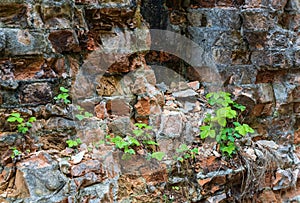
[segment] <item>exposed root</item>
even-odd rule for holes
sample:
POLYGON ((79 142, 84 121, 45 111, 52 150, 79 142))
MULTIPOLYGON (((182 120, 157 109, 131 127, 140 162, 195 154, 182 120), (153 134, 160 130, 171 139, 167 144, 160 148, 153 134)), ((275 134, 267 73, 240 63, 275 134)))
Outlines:
POLYGON ((273 171, 277 169, 281 164, 280 160, 276 155, 272 149, 265 148, 265 147, 256 143, 256 149, 260 151, 262 154, 258 156, 255 161, 248 156, 243 152, 239 152, 239 156, 242 163, 245 169, 245 171, 241 185, 241 189, 240 194, 235 197, 238 202, 242 202, 246 199, 251 198, 258 192, 263 189, 264 185, 263 185, 266 181, 266 174, 270 173, 273 174, 273 171))

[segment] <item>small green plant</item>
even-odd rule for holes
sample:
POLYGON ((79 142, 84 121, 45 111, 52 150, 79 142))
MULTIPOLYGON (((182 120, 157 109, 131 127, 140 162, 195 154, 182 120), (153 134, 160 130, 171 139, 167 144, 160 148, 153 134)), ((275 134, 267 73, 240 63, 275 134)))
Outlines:
POLYGON ((213 92, 206 95, 208 102, 211 106, 215 108, 212 114, 207 114, 204 120, 204 124, 200 128, 200 135, 201 139, 205 139, 208 137, 215 139, 217 142, 223 155, 226 155, 230 157, 237 151, 237 147, 235 143, 236 139, 240 139, 243 135, 244 136, 248 133, 254 133, 254 131, 249 125, 245 124, 241 124, 239 121, 240 113, 244 111, 246 107, 235 102, 231 98, 231 94, 224 92, 213 92))
POLYGON ((133 135, 128 135, 124 138, 120 136, 111 137, 110 135, 107 135, 106 138, 109 142, 114 144, 117 148, 124 151, 124 153, 122 157, 122 159, 127 159, 131 157, 131 155, 132 155, 136 154, 136 150, 138 147, 145 146, 143 147, 148 151, 147 158, 151 159, 152 158, 156 159, 160 161, 162 160, 165 154, 164 152, 156 152, 150 153, 153 151, 153 147, 158 146, 158 143, 155 142, 152 137, 148 132, 148 131, 152 129, 152 127, 142 123, 136 123, 135 126, 137 128, 132 131, 133 135))
POLYGON ((84 110, 85 109, 78 105, 77 106, 77 107, 78 114, 75 115, 76 118, 80 121, 85 120, 83 119, 89 118, 93 116, 94 115, 84 110))
POLYGON ((31 117, 25 122, 24 118, 21 117, 20 113, 11 113, 9 117, 8 116, 7 121, 12 123, 16 122, 18 123, 17 128, 18 128, 18 132, 22 133, 23 134, 27 133, 29 129, 30 128, 32 127, 32 123, 36 121, 36 118, 35 117, 31 117))
POLYGON ((177 161, 183 162, 185 160, 191 158, 193 159, 199 152, 198 153, 198 148, 190 148, 185 144, 181 144, 179 148, 177 150, 176 148, 176 152, 180 155, 176 156, 174 156, 174 159, 177 161))
POLYGON ((68 104, 72 102, 68 99, 69 95, 69 90, 63 87, 60 87, 60 94, 59 94, 55 97, 53 98, 56 100, 65 102, 64 103, 64 104, 68 104))
POLYGON ((178 186, 172 186, 172 189, 178 191, 180 190, 180 187, 178 186))
POLYGON ((21 153, 23 152, 19 151, 16 147, 11 147, 10 149, 12 150, 11 158, 13 159, 23 154, 21 153))
POLYGON ((67 143, 69 148, 75 148, 79 146, 81 143, 82 145, 82 142, 80 138, 78 138, 74 140, 70 139, 65 142, 67 143))

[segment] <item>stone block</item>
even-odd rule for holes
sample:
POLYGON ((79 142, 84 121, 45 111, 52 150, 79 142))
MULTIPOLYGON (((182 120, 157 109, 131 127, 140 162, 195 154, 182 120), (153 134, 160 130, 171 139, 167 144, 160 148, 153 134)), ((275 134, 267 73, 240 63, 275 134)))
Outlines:
POLYGON ((107 101, 106 105, 107 113, 112 114, 110 115, 126 116, 130 116, 132 111, 132 109, 130 105, 128 100, 121 98, 111 98, 111 99, 107 101))
POLYGON ((183 131, 184 127, 184 117, 181 112, 176 112, 166 111, 166 110, 162 113, 161 118, 161 123, 160 130, 159 130, 162 134, 158 136, 162 137, 171 138, 179 138, 181 135, 183 131))
POLYGON ((260 9, 247 9, 241 13, 242 15, 243 21, 243 25, 242 25, 245 30, 256 31, 267 31, 271 28, 274 27, 274 19, 272 19, 270 15, 266 10, 260 9))
POLYGON ((108 124, 109 131, 115 134, 122 135, 126 134, 127 133, 132 133, 131 127, 134 127, 131 124, 130 118, 127 116, 123 116, 125 117, 118 117, 112 120, 113 121, 108 124))
POLYGON ((258 102, 263 104, 268 103, 272 103, 274 100, 274 95, 273 88, 271 84, 263 83, 261 84, 257 84, 257 100, 258 102))
POLYGON ((100 77, 96 79, 96 83, 98 84, 96 88, 96 90, 99 96, 112 96, 121 95, 123 94, 123 90, 120 82, 121 80, 121 78, 117 76, 100 76, 100 77))
POLYGON ((253 84, 255 83, 258 72, 256 68, 255 67, 251 65, 246 65, 248 66, 226 66, 219 71, 221 72, 219 72, 221 76, 223 81, 228 81, 228 84, 234 84, 238 85, 245 84, 253 84))
POLYGON ((189 26, 188 29, 188 34, 192 37, 193 41, 194 41, 202 47, 211 47, 216 41, 223 32, 219 30, 215 30, 211 28, 205 27, 195 27, 189 26))
POLYGON ((213 8, 218 6, 219 7, 239 7, 243 5, 244 4, 244 0, 238 0, 234 1, 230 0, 192 0, 191 3, 193 7, 208 8, 213 8))
POLYGON ((27 17, 28 19, 27 13, 28 7, 25 3, 21 2, 8 1, 6 2, 1 1, 0 4, 0 27, 18 27, 25 28, 28 26, 27 17))
POLYGON ((47 83, 35 83, 31 84, 25 85, 22 87, 22 93, 20 99, 23 104, 29 103, 32 104, 44 104, 49 102, 53 99, 52 90, 51 86, 47 83))
POLYGON ((67 52, 79 52, 80 50, 80 48, 78 40, 76 34, 71 30, 60 30, 58 31, 53 31, 50 33, 48 38, 52 45, 52 46, 56 52, 60 53, 67 52))
POLYGON ((285 69, 289 68, 293 66, 293 62, 289 54, 284 51, 253 51, 251 55, 251 59, 250 59, 252 63, 253 64, 260 67, 267 68, 274 68, 274 69, 278 68, 285 69))
POLYGON ((224 32, 220 33, 220 34, 214 43, 213 46, 223 48, 225 47, 230 49, 231 50, 241 50, 246 49, 246 42, 244 42, 243 38, 240 32, 234 31, 226 31, 228 32, 224 32))
POLYGON ((213 52, 213 56, 216 63, 219 64, 228 65, 232 63, 231 57, 232 53, 229 49, 223 48, 214 48, 212 52, 213 52))
POLYGON ((138 102, 134 105, 136 112, 138 115, 139 116, 149 116, 150 114, 150 102, 149 98, 145 97, 147 98, 142 98, 138 100, 138 102))
POLYGON ((191 26, 200 27, 215 27, 222 28, 227 30, 230 29, 234 29, 239 30, 241 26, 241 20, 239 14, 239 10, 232 8, 226 9, 222 9, 216 8, 214 9, 194 9, 188 10, 187 16, 189 23, 190 21, 191 26))
MULTIPOLYGON (((298 0, 292 0, 288 1, 284 9, 287 11, 291 12, 295 11, 293 12, 297 12, 299 13, 300 8, 300 4, 298 0)), ((282 0, 283 2, 285 1, 283 0, 282 0)))
POLYGON ((15 29, 7 29, 5 30, 6 36, 6 44, 7 46, 5 50, 6 54, 13 55, 40 55, 46 52, 47 44, 43 33, 36 32, 32 32, 27 30, 15 29))
POLYGON ((269 50, 274 50, 285 49, 289 48, 292 44, 291 44, 293 40, 290 37, 290 36, 289 32, 285 31, 277 31, 270 33, 267 38, 268 39, 267 44, 269 50))
POLYGON ((265 47, 267 42, 267 38, 268 32, 263 31, 259 32, 254 32, 246 31, 248 32, 244 32, 243 36, 246 38, 247 42, 249 45, 249 49, 252 50, 263 50, 265 47))
POLYGON ((17 164, 18 170, 20 177, 20 181, 18 187, 23 191, 27 189, 29 194, 29 197, 33 199, 38 199, 44 196, 50 195, 52 198, 47 199, 48 202, 55 202, 54 198, 59 199, 58 195, 53 195, 53 191, 59 191, 64 188, 67 184, 67 180, 65 176, 58 170, 58 166, 57 162, 52 159, 47 153, 38 153, 38 154, 27 159, 23 160, 17 164))
POLYGON ((106 103, 104 102, 100 102, 102 103, 97 104, 94 109, 94 111, 96 115, 96 117, 100 119, 104 119, 108 117, 107 109, 106 108, 106 103))
POLYGON ((53 0, 49 1, 44 1, 41 5, 41 16, 45 24, 45 28, 58 29, 58 28, 63 29, 70 28, 71 26, 72 17, 73 13, 73 3, 71 0, 55 1, 51 1, 53 0))

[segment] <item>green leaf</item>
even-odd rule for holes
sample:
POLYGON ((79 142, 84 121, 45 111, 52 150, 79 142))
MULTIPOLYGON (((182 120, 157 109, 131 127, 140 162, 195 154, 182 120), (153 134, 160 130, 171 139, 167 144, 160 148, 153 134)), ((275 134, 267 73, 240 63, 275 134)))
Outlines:
POLYGON ((215 138, 216 134, 215 130, 211 130, 209 131, 209 135, 211 138, 215 138))
POLYGON ((71 148, 75 146, 77 146, 77 142, 76 142, 72 140, 67 140, 66 143, 67 143, 69 148, 71 148))
POLYGON ((26 126, 31 128, 32 126, 32 124, 28 122, 26 122, 26 126))
POLYGON ((82 142, 80 138, 78 138, 75 140, 78 144, 82 144, 82 142))
POLYGON ((10 115, 17 118, 20 118, 21 114, 20 116, 20 113, 11 113, 10 115))
POLYGON ((236 139, 232 136, 229 136, 227 137, 230 142, 234 142, 235 140, 236 139))
POLYGON ((84 115, 85 117, 89 118, 93 116, 93 114, 88 112, 85 112, 84 115))
POLYGON ((128 136, 128 140, 131 146, 132 145, 140 146, 140 144, 138 140, 130 136, 128 136))
POLYGON ((218 123, 223 127, 225 127, 227 123, 226 119, 222 117, 218 118, 218 123))
POLYGON ((83 109, 80 105, 78 105, 76 106, 77 110, 82 111, 84 111, 84 107, 83 109))
POLYGON ((18 119, 15 117, 14 117, 10 116, 7 120, 9 122, 14 122, 18 119))
POLYGON ((203 121, 206 123, 207 123, 211 121, 212 116, 209 112, 208 115, 207 113, 203 121))
POLYGON ((181 144, 179 148, 175 150, 179 153, 181 153, 189 150, 188 146, 185 144, 181 144))
POLYGON ((240 137, 241 139, 241 135, 237 133, 234 133, 234 136, 239 139, 240 137))
POLYGON ((139 136, 140 136, 145 132, 141 129, 136 129, 132 131, 134 135, 138 137, 139 136))
POLYGON ((67 104, 71 103, 71 101, 67 99, 66 100, 65 98, 64 103, 67 104))
POLYGON ((69 92, 69 90, 63 87, 60 87, 60 91, 65 93, 69 92))
POLYGON ((240 126, 242 125, 238 122, 233 122, 234 126, 237 126, 235 127, 240 126))
POLYGON ((163 152, 155 152, 151 154, 151 158, 154 158, 158 160, 159 161, 161 161, 165 155, 165 153, 163 152))
POLYGON ((18 131, 23 134, 25 134, 29 129, 26 127, 21 127, 17 129, 19 130, 18 131))
POLYGON ((194 148, 190 150, 192 151, 191 152, 195 154, 198 154, 199 152, 198 148, 194 148))
POLYGON ((145 128, 149 125, 142 123, 135 123, 134 125, 140 129, 145 128))
POLYGON ((124 152, 132 155, 137 153, 132 149, 125 149, 124 152))
POLYGON ((185 161, 184 160, 182 157, 178 157, 177 160, 181 162, 185 161))
POLYGON ((85 117, 83 115, 77 114, 74 116, 80 121, 82 121, 85 117))
POLYGON ((22 118, 18 118, 16 119, 18 123, 21 123, 25 120, 22 118))
POLYGON ((235 130, 240 134, 244 136, 249 132, 250 133, 254 133, 254 131, 249 125, 245 124, 235 127, 235 130))
POLYGON ((36 121, 36 117, 30 117, 28 121, 29 122, 31 123, 36 121))
POLYGON ((233 106, 238 109, 242 111, 243 111, 247 108, 245 106, 235 103, 234 102, 233 106))
POLYGON ((220 134, 219 133, 216 137, 216 141, 219 143, 220 142, 222 138, 221 139, 222 135, 220 134))
POLYGON ((157 145, 159 144, 154 141, 150 140, 147 140, 143 142, 144 144, 151 145, 157 145))
POLYGON ((212 98, 213 93, 208 93, 206 96, 206 97, 208 100, 211 96, 212 98))
POLYGON ((223 153, 227 152, 230 157, 231 155, 231 154, 235 152, 236 148, 236 147, 234 143, 230 143, 226 146, 220 147, 220 149, 223 153))

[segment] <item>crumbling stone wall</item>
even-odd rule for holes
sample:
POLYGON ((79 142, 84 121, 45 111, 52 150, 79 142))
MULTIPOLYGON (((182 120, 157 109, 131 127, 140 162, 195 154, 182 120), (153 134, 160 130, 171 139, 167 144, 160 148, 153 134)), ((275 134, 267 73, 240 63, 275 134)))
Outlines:
MULTIPOLYGON (((117 1, 75 0, 56 1, 47 0, 0 1, 0 130, 1 161, 0 170, 0 200, 4 202, 17 202, 22 199, 26 202, 117 202, 125 201, 140 202, 163 202, 163 198, 197 202, 240 201, 243 197, 241 188, 257 202, 280 201, 297 201, 298 192, 300 127, 299 111, 299 94, 300 38, 299 34, 300 4, 298 0, 215 0, 167 1, 153 0, 145 1, 123 0, 117 1), (202 96, 211 89, 217 79, 218 86, 234 94, 236 100, 245 105, 248 110, 245 122, 251 124, 256 131, 255 136, 245 140, 241 151, 242 161, 237 158, 233 161, 223 160, 210 143, 200 145, 200 154, 192 165, 176 167, 172 162, 150 163, 138 158, 127 162, 118 159, 111 146, 96 148, 93 144, 102 139, 109 133, 128 133, 134 122, 142 121, 154 126, 156 140, 169 159, 181 142, 197 145, 198 126, 207 107, 202 96), (155 39, 150 29, 168 30, 192 40, 200 47, 208 61, 198 66, 164 50, 153 50, 155 39), (21 113, 23 117, 35 116, 37 120, 30 132, 30 138, 14 132, 16 128, 6 121, 9 114, 16 111, 21 113), (61 86, 69 88, 73 105, 65 105, 55 102, 53 98, 58 94, 61 86), (78 104, 95 116, 87 121, 77 122, 73 112, 78 104), (79 153, 67 151, 65 141, 76 136, 84 142, 79 153), (13 161, 10 156, 12 146, 18 146, 24 153, 21 160, 13 161), (218 76, 212 75, 209 65, 213 66, 218 76), (180 191, 174 190, 172 186, 180 186, 180 191), (25 149, 30 149, 31 153, 26 154, 25 149)), ((191 47, 183 47, 184 56, 196 57, 191 47)), ((159 40, 179 43, 175 38, 167 37, 159 40)))

